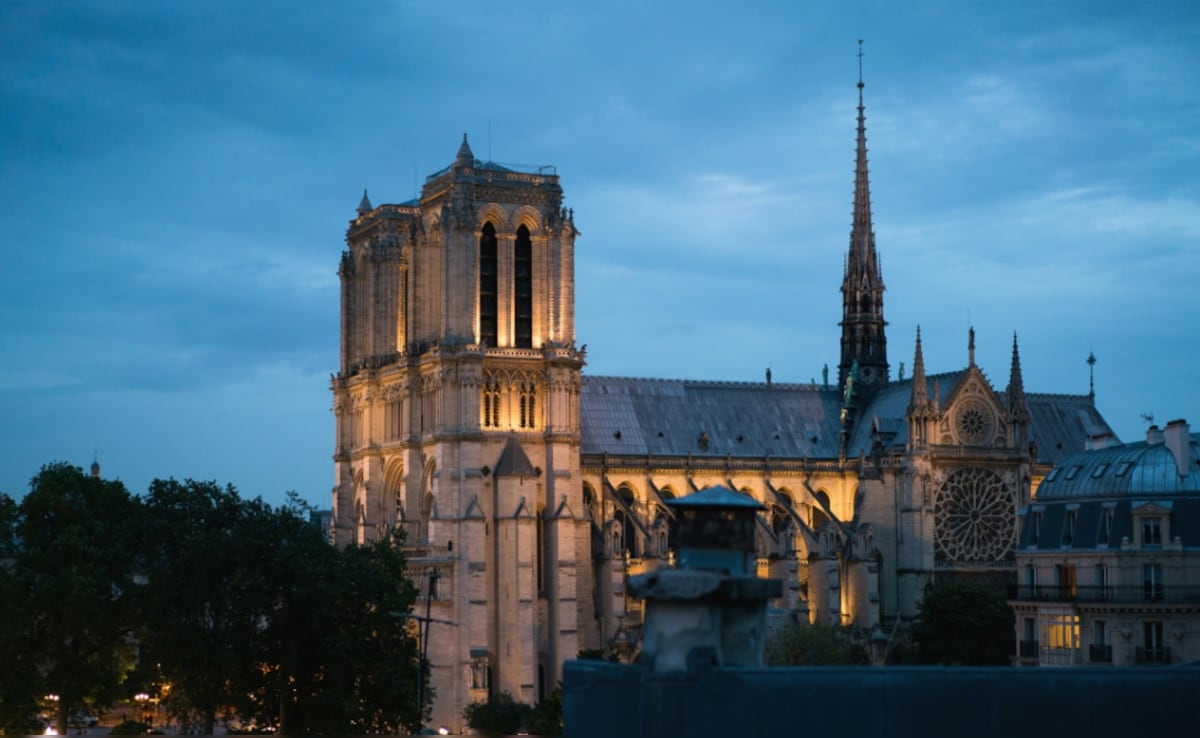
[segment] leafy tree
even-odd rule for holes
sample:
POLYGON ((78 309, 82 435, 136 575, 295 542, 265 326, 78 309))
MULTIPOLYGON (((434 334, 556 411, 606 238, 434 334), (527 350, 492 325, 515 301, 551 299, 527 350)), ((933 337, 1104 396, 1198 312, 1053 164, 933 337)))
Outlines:
POLYGON ((243 714, 262 724, 278 725, 281 733, 397 733, 417 729, 423 711, 417 708, 418 652, 410 615, 418 593, 406 576, 399 532, 376 542, 339 550, 330 546, 316 529, 291 508, 280 511, 275 518, 275 556, 270 566, 274 604, 259 653, 260 679, 241 707, 243 714))
POLYGON ((845 665, 862 663, 861 649, 855 647, 840 629, 827 624, 802 622, 784 625, 773 631, 768 637, 766 647, 766 661, 769 666, 812 666, 845 665))
POLYGON ((150 547, 145 562, 147 589, 145 656, 161 666, 165 678, 171 682, 169 709, 179 716, 197 715, 202 732, 212 734, 221 707, 234 703, 257 678, 257 645, 273 604, 268 567, 275 543, 267 534, 271 508, 260 500, 244 501, 233 486, 221 487, 213 482, 179 481, 155 480, 148 491, 146 527, 150 547))
POLYGON ((492 696, 485 702, 471 704, 466 707, 463 714, 468 726, 473 730, 485 735, 495 736, 502 735, 515 735, 521 728, 528 727, 534 709, 528 704, 516 701, 509 692, 505 691, 492 696))
POLYGON ((46 464, 30 482, 30 491, 15 510, 10 502, 0 502, 0 556, 8 557, 0 587, 5 606, 0 606, 0 650, 7 674, 2 707, 6 723, 25 719, 36 710, 38 697, 51 693, 58 696, 55 720, 59 733, 66 733, 68 712, 112 701, 115 689, 132 666, 133 650, 131 637, 137 621, 137 588, 133 572, 138 542, 136 527, 139 518, 137 503, 121 483, 88 476, 80 468, 63 463, 46 464))
POLYGON ((926 594, 910 632, 917 647, 917 658, 921 663, 954 665, 1009 665, 1014 646, 1014 615, 1003 596, 991 588, 969 583, 956 583, 938 588, 926 594))
POLYGON ((558 735, 562 733, 564 728, 563 693, 561 683, 545 699, 535 705, 528 725, 529 731, 532 735, 558 735))

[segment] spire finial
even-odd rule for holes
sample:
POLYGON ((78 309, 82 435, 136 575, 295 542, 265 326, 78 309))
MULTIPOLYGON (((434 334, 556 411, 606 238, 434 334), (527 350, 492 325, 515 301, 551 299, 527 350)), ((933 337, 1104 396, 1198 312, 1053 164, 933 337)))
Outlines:
POLYGON ((859 75, 858 86, 860 90, 864 87, 863 79, 863 64, 862 59, 864 55, 863 48, 864 39, 859 39, 858 42, 858 54, 857 52, 859 71, 859 75))
POLYGON ((969 360, 969 366, 975 366, 975 331, 972 325, 969 329, 969 340, 968 344, 969 360))
POLYGON ((1095 397, 1094 384, 1094 366, 1097 360, 1093 351, 1089 351, 1089 354, 1085 362, 1089 365, 1089 401, 1094 404, 1095 397))

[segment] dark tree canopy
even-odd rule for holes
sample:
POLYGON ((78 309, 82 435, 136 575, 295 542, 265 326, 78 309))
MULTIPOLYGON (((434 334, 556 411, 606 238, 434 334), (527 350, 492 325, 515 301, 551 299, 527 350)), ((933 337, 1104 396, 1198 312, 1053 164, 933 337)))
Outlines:
POLYGON ((280 510, 212 482, 155 480, 144 498, 132 497, 119 482, 105 481, 64 463, 44 466, 20 504, 0 493, 0 680, 0 733, 42 732, 36 716, 48 708, 46 694, 57 695, 57 729, 65 735, 69 711, 102 709, 142 691, 161 697, 167 713, 209 734, 226 715, 291 734, 404 733, 421 725, 417 681, 420 670, 412 609, 418 595, 406 575, 400 535, 391 533, 378 542, 336 550, 307 519, 307 509, 295 496, 280 510))
POLYGON ((0 608, 1 658, 6 673, 1 709, 4 723, 15 726, 37 712, 37 700, 48 693, 58 695, 56 727, 65 734, 68 712, 113 700, 115 687, 130 667, 134 655, 130 640, 137 623, 137 594, 133 566, 136 556, 138 511, 136 502, 121 483, 88 476, 79 467, 59 463, 46 465, 31 481, 30 490, 17 507, 7 500, 0 504, 0 544, 12 561, 0 583, 6 605, 0 608))
POLYGON ((1008 665, 1014 648, 1014 615, 1003 596, 994 589, 970 583, 957 583, 940 587, 926 594, 910 633, 917 648, 917 657, 922 663, 952 665, 1008 665))
POLYGON ((860 649, 836 627, 820 623, 789 623, 771 632, 766 643, 766 661, 769 666, 813 666, 846 665, 861 663, 865 660, 860 649))

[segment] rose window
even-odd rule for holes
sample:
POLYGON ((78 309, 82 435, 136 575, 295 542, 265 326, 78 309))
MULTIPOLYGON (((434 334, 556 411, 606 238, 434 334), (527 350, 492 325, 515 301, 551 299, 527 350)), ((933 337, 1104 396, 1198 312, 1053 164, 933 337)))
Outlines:
POLYGON ((967 400, 958 407, 955 416, 955 423, 958 434, 963 443, 975 445, 983 445, 989 441, 993 432, 993 421, 992 414, 983 402, 976 400, 967 400))
POLYGON ((1002 560, 1014 549, 1016 530, 1015 505, 1012 493, 995 473, 980 469, 962 469, 953 473, 938 491, 935 503, 935 545, 938 560, 962 563, 990 563, 1002 560))

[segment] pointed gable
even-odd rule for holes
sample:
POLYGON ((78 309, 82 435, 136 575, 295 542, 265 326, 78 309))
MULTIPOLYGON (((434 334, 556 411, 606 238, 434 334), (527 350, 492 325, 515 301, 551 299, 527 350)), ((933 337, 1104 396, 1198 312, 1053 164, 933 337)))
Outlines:
POLYGON ((538 470, 534 467, 514 433, 509 436, 505 446, 496 464, 493 474, 496 478, 509 477, 533 477, 538 475, 538 470))

